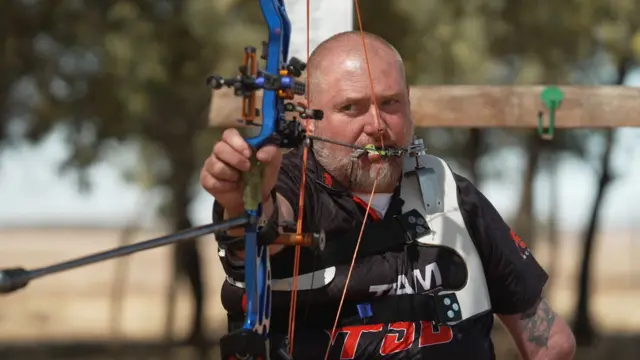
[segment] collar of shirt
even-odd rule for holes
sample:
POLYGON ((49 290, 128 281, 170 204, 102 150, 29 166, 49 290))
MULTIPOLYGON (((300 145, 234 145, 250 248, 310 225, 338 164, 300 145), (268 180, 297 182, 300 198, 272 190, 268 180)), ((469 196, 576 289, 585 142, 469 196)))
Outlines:
POLYGON ((371 208, 377 213, 379 219, 384 217, 393 197, 393 193, 375 193, 372 200, 371 197, 371 193, 363 193, 353 192, 354 200, 362 205, 366 208, 371 199, 371 208), (357 200, 363 201, 361 202, 357 200))

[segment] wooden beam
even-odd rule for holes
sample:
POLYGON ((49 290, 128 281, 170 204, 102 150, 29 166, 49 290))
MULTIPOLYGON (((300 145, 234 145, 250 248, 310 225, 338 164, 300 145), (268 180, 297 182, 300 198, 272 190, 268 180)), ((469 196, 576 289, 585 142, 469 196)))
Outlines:
MULTIPOLYGON (((545 125, 548 118, 547 112, 539 97, 545 86, 464 86, 415 86, 411 88, 412 111, 416 127, 484 128, 495 127, 528 128, 538 128, 538 111, 545 111, 545 125)), ((591 128, 640 127, 640 88, 620 86, 560 86, 565 98, 556 113, 555 128, 591 128)), ((209 118, 211 126, 222 127, 239 126, 235 120, 239 118, 241 100, 233 95, 231 91, 220 90, 215 93, 212 101, 209 118)))

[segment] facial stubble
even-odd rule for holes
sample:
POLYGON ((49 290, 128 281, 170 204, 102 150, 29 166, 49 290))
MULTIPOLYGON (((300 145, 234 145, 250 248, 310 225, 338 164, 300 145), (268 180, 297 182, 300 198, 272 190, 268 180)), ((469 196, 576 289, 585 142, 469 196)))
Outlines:
POLYGON ((314 146, 314 153, 318 162, 332 175, 351 190, 354 191, 371 192, 375 184, 376 192, 384 192, 389 193, 393 191, 401 176, 403 161, 401 157, 383 157, 379 162, 373 163, 368 162, 364 163, 358 160, 354 160, 349 156, 336 156, 338 149, 333 149, 338 145, 323 143, 316 143, 314 146))

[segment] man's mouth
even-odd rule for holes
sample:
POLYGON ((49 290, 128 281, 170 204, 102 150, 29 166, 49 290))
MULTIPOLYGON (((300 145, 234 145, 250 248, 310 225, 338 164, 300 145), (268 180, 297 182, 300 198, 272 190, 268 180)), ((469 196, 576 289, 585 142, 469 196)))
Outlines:
POLYGON ((385 146, 384 148, 370 144, 362 147, 353 151, 351 156, 353 160, 358 160, 366 155, 369 160, 373 162, 377 162, 385 157, 398 156, 402 155, 402 151, 392 146, 385 146))
POLYGON ((369 161, 373 163, 377 163, 383 160, 383 156, 378 153, 367 153, 367 157, 369 161))

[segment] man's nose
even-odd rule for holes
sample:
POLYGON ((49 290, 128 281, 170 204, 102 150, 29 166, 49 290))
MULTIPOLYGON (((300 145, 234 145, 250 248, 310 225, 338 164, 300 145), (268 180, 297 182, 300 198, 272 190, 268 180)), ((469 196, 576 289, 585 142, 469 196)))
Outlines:
POLYGON ((373 138, 380 138, 387 129, 387 127, 383 117, 381 113, 376 109, 374 104, 371 104, 369 111, 365 116, 366 116, 363 132, 369 136, 373 138))

